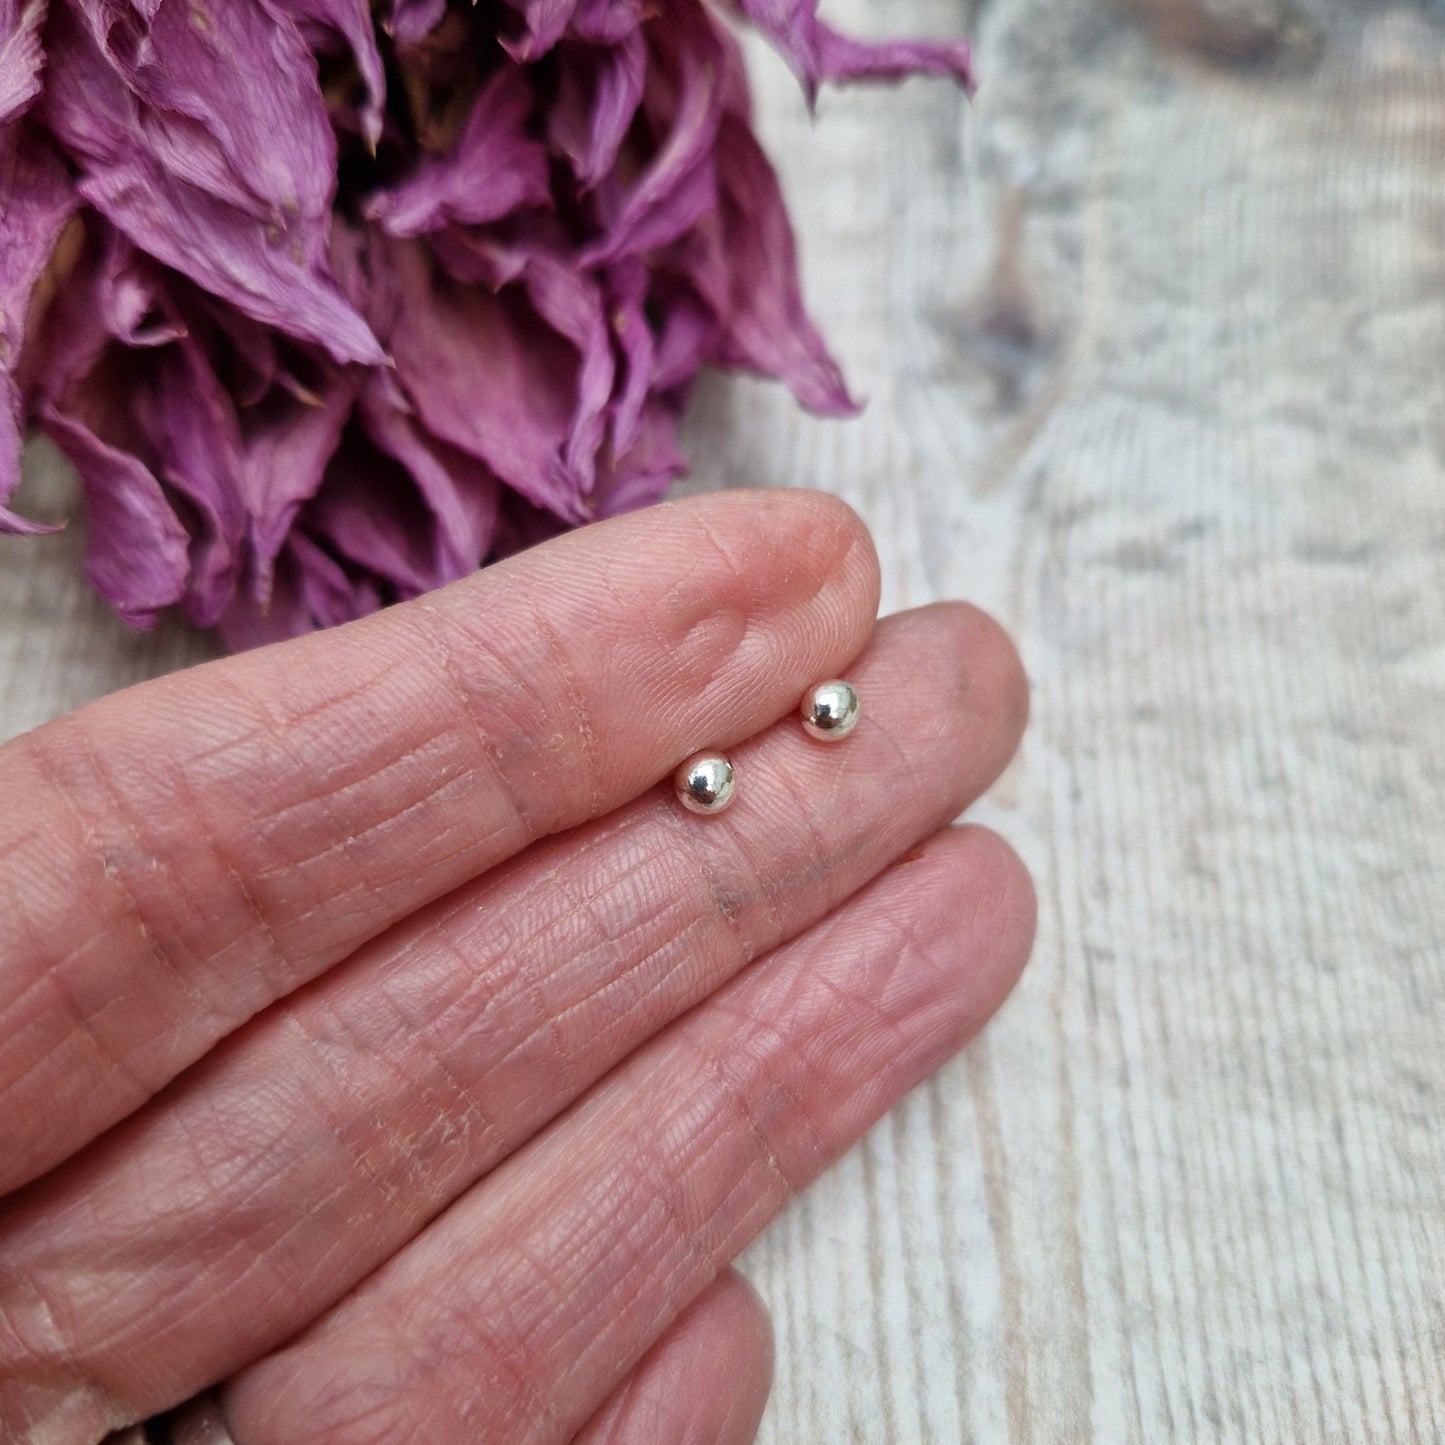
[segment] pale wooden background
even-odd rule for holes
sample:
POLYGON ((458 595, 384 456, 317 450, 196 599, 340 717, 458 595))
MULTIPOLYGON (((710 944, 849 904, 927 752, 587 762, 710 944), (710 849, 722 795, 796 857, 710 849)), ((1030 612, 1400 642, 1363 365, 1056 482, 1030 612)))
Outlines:
MULTIPOLYGON (((692 419, 699 487, 768 481, 826 486, 855 503, 876 528, 892 608, 962 594, 995 610, 1019 636, 1035 685, 1035 718, 1020 761, 977 813, 1016 841, 1040 879, 1041 932, 1034 964, 1007 1010, 970 1053, 906 1103, 744 1258, 777 1317, 779 1372, 765 1442, 1434 1441, 1445 1439, 1445 348, 1445 6, 1396 0, 1306 0, 1291 14, 1264 0, 992 0, 833 0, 829 14, 862 30, 975 31, 985 85, 972 111, 938 85, 825 98, 814 126, 771 57, 757 53, 761 118, 803 225, 811 294, 871 409, 847 426, 801 419, 778 391, 745 382, 708 385, 692 419)), ((139 639, 112 624, 77 583, 74 538, 0 543, 0 736, 204 651, 180 628, 139 639)))

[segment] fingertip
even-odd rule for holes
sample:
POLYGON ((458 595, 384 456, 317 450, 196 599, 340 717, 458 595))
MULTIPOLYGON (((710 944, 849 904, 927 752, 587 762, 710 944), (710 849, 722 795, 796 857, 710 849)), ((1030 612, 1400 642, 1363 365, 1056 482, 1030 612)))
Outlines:
POLYGON ((938 879, 954 921, 940 936, 939 966, 962 979, 957 993, 959 1046, 968 1041, 1000 1007, 1021 976, 1032 952, 1037 926, 1037 895, 1031 873, 1011 844, 989 828, 971 824, 945 829, 921 849, 922 857, 939 870, 938 879))
POLYGON ((980 879, 980 891, 992 906, 994 933, 1009 944, 1008 952, 1018 960, 1016 972, 1021 972, 1031 950, 1036 930, 1038 906, 1036 889, 1031 872, 1011 843, 990 828, 976 824, 968 824, 954 830, 975 855, 973 865, 980 879))
POLYGON ((715 1307, 728 1322, 730 1336, 736 1340, 739 1357, 747 1362, 747 1378, 760 1397, 758 1408, 759 1417, 770 1390, 775 1368, 776 1344, 771 1312, 755 1286, 734 1267, 729 1267, 719 1277, 713 1287, 716 1297, 715 1307))
POLYGON ((754 1287, 733 1268, 727 1268, 685 1308, 575 1438, 574 1445, 651 1445, 660 1440, 675 1440, 704 1445, 749 1445, 756 1435, 771 1389, 774 1365, 774 1339, 769 1312, 754 1287))
POLYGON ((1026 728, 1030 709, 1030 684, 1021 656, 1013 639, 1000 623, 989 614, 970 604, 963 604, 970 616, 970 624, 975 634, 978 659, 975 668, 975 687, 998 711, 1004 722, 1003 733, 1007 740, 1009 757, 1016 750, 1026 728))
POLYGON ((771 1394, 775 1370, 776 1350, 775 1335, 770 1311, 755 1287, 733 1267, 727 1268, 713 1286, 713 1295, 722 1303, 714 1305, 728 1317, 728 1335, 732 1342, 735 1389, 717 1435, 718 1445, 747 1445, 754 1440, 771 1394))
POLYGON ((671 505, 693 514, 717 538, 734 542, 745 564, 761 568, 775 560, 796 585, 816 593, 835 588, 844 618, 854 631, 864 627, 864 637, 876 618, 881 592, 881 572, 877 550, 865 521, 847 502, 827 492, 805 489, 773 488, 738 488, 685 499, 671 505))
POLYGON ((827 493, 795 493, 809 499, 816 510, 814 526, 836 554, 836 571, 844 583, 844 593, 851 601, 856 621, 865 639, 877 618, 881 597, 881 566, 876 546, 866 522, 848 503, 827 493))
POLYGON ((881 590, 881 566, 871 532, 861 515, 847 501, 827 492, 799 489, 779 489, 772 494, 785 500, 784 505, 796 514, 798 527, 838 571, 855 573, 875 615, 881 590))
POLYGON ((1027 724, 1030 702, 1030 686, 1020 655, 1009 633, 989 614, 967 601, 944 601, 917 610, 920 617, 947 619, 957 663, 945 673, 957 690, 951 704, 939 709, 940 727, 956 730, 963 715, 986 725, 969 729, 984 752, 971 758, 971 765, 996 778, 1017 751, 1027 724))

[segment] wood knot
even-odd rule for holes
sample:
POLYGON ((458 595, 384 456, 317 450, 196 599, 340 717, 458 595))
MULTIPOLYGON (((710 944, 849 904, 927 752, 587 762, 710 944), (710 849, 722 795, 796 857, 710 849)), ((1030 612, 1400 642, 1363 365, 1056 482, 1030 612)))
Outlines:
POLYGON ((1052 350, 1052 340, 1043 321, 1040 304, 1025 267, 1024 199, 1022 189, 1008 186, 1000 194, 995 214, 992 255, 980 285, 948 325, 960 353, 991 378, 996 406, 1003 410, 1016 410, 1031 389, 1031 378, 1052 350))

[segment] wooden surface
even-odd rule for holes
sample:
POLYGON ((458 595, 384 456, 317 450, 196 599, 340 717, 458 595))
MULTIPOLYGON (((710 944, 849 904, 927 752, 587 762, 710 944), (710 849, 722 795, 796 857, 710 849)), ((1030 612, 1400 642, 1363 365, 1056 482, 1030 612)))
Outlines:
MULTIPOLYGON (((746 382, 706 386, 691 424, 699 487, 762 481, 829 487, 855 503, 877 530, 890 608, 961 594, 994 609, 1018 634, 1035 684, 1035 718, 1021 759, 977 813, 1016 841, 1040 879, 1041 931, 1034 965, 1003 1015, 967 1055, 912 1098, 744 1257, 775 1313, 780 1362, 765 1442, 1434 1441, 1445 1439, 1445 326, 1445 6, 1314 0, 1287 14, 1265 0, 991 0, 971 18, 962 0, 834 0, 830 14, 863 30, 976 31, 984 87, 972 112, 939 86, 824 98, 814 126, 778 65, 759 53, 760 115, 804 229, 811 294, 870 409, 847 426, 801 419, 778 392, 746 382)), ((202 655, 204 645, 177 628, 139 639, 110 622, 77 583, 73 538, 0 543, 0 736, 108 689, 202 655)))

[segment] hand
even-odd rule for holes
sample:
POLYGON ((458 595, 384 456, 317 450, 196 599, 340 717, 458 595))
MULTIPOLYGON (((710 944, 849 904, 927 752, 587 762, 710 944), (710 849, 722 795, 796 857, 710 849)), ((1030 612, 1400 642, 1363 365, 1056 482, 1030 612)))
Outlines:
POLYGON ((931 607, 876 624, 877 560, 854 514, 815 493, 729 492, 592 526, 349 628, 210 664, 108 698, 0 748, 0 1192, 0 1437, 55 1445, 94 1440, 224 1381, 206 1408, 239 1445, 667 1439, 679 1419, 702 1441, 752 1438, 771 1368, 765 1317, 726 1264, 789 1199, 983 1024, 1012 985, 1032 943, 1033 893, 1020 863, 991 833, 946 825, 994 779, 1017 745, 1027 704, 1020 664, 998 627, 962 604, 931 607), (679 760, 703 745, 729 748, 740 784, 729 813, 701 819, 679 808, 668 781, 679 760), (843 673, 860 689, 863 723, 834 747, 805 738, 795 708, 808 683, 843 673))

